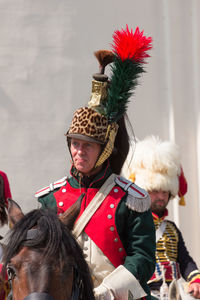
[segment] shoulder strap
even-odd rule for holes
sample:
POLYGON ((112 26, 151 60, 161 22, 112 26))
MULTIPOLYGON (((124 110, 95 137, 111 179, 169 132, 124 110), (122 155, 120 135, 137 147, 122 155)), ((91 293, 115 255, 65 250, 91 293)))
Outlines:
POLYGON ((100 189, 96 194, 92 200, 84 211, 76 223, 74 228, 73 231, 74 236, 77 238, 81 233, 93 215, 104 200, 115 185, 115 179, 117 175, 113 174, 111 174, 109 178, 108 178, 100 189))
POLYGON ((130 209, 137 212, 144 212, 150 209, 151 200, 149 195, 146 191, 127 179, 120 176, 118 176, 115 180, 117 185, 119 185, 123 190, 127 192, 127 197, 126 204, 129 208, 130 209))
POLYGON ((166 227, 167 223, 166 221, 163 221, 157 229, 156 232, 156 244, 158 242, 161 237, 162 237, 166 227))
POLYGON ((53 183, 52 183, 48 186, 43 188, 35 193, 35 197, 38 198, 47 194, 64 185, 66 185, 67 181, 67 177, 66 176, 62 178, 63 179, 58 180, 53 183))

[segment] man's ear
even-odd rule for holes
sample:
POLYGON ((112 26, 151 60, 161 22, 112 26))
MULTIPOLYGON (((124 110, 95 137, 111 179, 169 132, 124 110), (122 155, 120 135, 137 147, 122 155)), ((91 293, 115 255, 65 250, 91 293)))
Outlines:
POLYGON ((19 221, 24 217, 24 215, 22 211, 20 206, 13 200, 12 199, 8 199, 8 217, 9 225, 11 228, 19 221))

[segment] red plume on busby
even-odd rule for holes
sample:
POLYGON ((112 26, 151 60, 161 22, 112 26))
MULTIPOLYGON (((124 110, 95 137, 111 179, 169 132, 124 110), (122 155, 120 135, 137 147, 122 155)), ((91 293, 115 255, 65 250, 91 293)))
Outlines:
POLYGON ((188 189, 187 183, 183 170, 182 165, 181 167, 181 172, 179 176, 179 188, 178 195, 180 199, 179 200, 179 204, 183 206, 185 206, 185 201, 184 196, 187 192, 187 187, 188 189))

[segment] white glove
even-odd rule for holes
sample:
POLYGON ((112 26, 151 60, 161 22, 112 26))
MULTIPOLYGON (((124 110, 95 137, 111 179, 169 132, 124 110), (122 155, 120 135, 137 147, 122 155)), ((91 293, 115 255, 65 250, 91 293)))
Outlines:
POLYGON ((98 286, 98 287, 94 289, 95 299, 98 300, 113 300, 115 299, 113 294, 111 290, 105 285, 103 283, 98 286))

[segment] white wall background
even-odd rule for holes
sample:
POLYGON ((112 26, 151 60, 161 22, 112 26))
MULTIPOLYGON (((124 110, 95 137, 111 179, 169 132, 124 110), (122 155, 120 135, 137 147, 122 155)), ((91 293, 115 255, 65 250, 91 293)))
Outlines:
POLYGON ((33 195, 37 190, 68 173, 70 162, 64 135, 69 125, 74 110, 88 101, 91 88, 91 76, 99 69, 92 51, 109 48, 114 30, 124 28, 126 24, 135 29, 137 25, 148 36, 153 36, 153 49, 146 69, 128 111, 136 136, 141 139, 150 134, 157 134, 163 139, 172 139, 180 146, 184 171, 188 181, 189 189, 186 197, 187 207, 178 207, 176 201, 170 205, 170 218, 176 220, 183 233, 188 249, 200 267, 200 163, 200 85, 200 57, 200 0, 127 0, 123 1, 116 0, 86 1, 66 0, 0 0, 0 157, 0 168, 7 173, 10 183, 13 196, 26 212, 38 206, 33 195))

